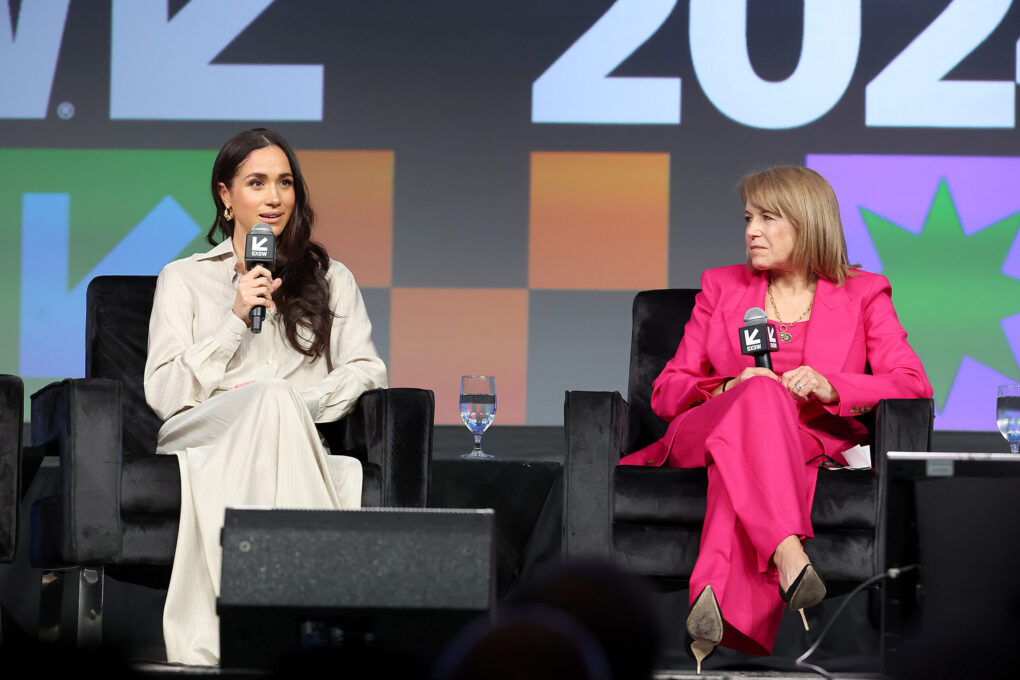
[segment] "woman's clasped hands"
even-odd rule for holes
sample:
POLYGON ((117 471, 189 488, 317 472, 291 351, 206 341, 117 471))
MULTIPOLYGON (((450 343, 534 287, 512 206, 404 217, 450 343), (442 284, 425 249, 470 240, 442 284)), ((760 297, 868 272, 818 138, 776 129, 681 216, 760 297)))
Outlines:
POLYGON ((833 403, 839 400, 838 393, 828 380, 821 374, 809 366, 804 365, 785 372, 781 377, 777 375, 770 369, 761 367, 748 367, 735 377, 725 381, 721 387, 726 387, 723 391, 732 389, 741 383, 755 376, 763 376, 771 378, 781 383, 791 394, 798 401, 816 400, 823 403, 833 403))
POLYGON ((273 279, 269 270, 261 265, 257 265, 252 269, 244 273, 238 284, 236 296, 232 309, 233 313, 243 320, 246 324, 250 324, 249 315, 250 310, 256 306, 262 306, 272 310, 275 306, 271 295, 282 285, 282 279, 273 279))
POLYGON ((833 403, 838 401, 838 394, 829 381, 821 374, 809 366, 804 365, 785 372, 781 379, 783 386, 787 388, 795 398, 803 400, 814 399, 823 403, 833 403))

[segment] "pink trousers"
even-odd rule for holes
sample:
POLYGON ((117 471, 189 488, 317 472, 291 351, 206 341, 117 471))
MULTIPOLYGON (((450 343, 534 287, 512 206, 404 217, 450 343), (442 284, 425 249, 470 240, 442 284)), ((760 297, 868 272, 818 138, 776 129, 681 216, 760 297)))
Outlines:
POLYGON ((806 538, 813 536, 810 515, 818 469, 810 460, 822 453, 821 444, 800 426, 797 406, 788 391, 771 378, 755 377, 688 411, 670 446, 667 466, 691 468, 707 466, 708 485, 706 513, 698 558, 689 582, 691 604, 707 584, 712 585, 725 621, 724 646, 764 656, 771 653, 785 604, 779 596, 777 571, 770 558, 778 544, 791 534, 806 538))

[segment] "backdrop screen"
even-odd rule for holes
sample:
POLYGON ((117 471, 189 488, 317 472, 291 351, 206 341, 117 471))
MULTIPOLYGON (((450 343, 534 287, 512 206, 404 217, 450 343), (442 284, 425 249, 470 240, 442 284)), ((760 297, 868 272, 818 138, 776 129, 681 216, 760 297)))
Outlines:
POLYGON ((92 2, 9 0, 0 5, 0 200, 8 216, 0 222, 0 372, 21 374, 30 389, 83 372, 84 290, 96 274, 156 274, 166 262, 210 247, 202 240, 214 217, 208 179, 217 148, 242 128, 270 126, 297 147, 318 217, 316 238, 352 269, 363 291, 392 384, 435 389, 438 423, 458 423, 458 376, 475 372, 497 376, 498 424, 561 424, 564 389, 626 390, 632 295, 641 289, 697 286, 704 268, 744 261, 742 209, 734 185, 747 172, 782 163, 808 165, 828 178, 838 194, 851 260, 891 278, 895 305, 935 389, 938 429, 994 430, 995 385, 1020 381, 1020 150, 1016 128, 1020 7, 1007 0, 738 0, 322 1, 119 0, 92 2))

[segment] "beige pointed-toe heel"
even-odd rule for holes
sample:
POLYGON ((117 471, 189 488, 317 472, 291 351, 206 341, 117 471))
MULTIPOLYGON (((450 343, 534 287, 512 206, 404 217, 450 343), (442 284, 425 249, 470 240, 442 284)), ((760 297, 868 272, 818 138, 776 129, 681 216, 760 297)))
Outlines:
POLYGON ((785 591, 780 587, 780 594, 783 600, 788 603, 790 609, 796 609, 801 615, 805 630, 810 630, 805 614, 804 609, 819 604, 826 596, 826 586, 820 576, 811 564, 807 564, 802 570, 790 587, 785 591))
POLYGON ((721 641, 723 636, 723 620, 720 609, 711 585, 706 585, 692 606, 686 621, 687 632, 692 638, 691 649, 697 664, 697 674, 701 675, 701 664, 714 650, 721 641))

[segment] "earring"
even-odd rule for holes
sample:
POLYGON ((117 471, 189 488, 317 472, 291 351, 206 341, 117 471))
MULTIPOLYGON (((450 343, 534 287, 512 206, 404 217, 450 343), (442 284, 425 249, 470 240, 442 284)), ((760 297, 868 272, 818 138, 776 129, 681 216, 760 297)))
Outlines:
POLYGON ((225 207, 223 212, 223 216, 225 220, 229 221, 233 220, 234 216, 233 211, 231 207, 225 207))

